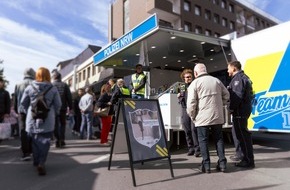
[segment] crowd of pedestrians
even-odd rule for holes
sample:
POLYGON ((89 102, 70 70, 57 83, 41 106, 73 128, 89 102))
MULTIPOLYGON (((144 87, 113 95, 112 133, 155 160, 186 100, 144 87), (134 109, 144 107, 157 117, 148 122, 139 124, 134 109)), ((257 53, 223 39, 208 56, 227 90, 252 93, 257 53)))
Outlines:
MULTIPOLYGON (((23 81, 15 86, 15 90, 10 100, 10 93, 5 90, 5 81, 0 77, 0 122, 11 122, 12 129, 11 136, 20 136, 22 154, 21 161, 33 160, 33 164, 37 169, 39 175, 46 175, 45 165, 52 140, 54 140, 56 149, 66 147, 65 136, 66 126, 70 126, 73 134, 82 139, 92 140, 96 138, 93 132, 94 120, 100 121, 100 145, 110 145, 109 134, 112 130, 120 98, 144 99, 147 76, 144 74, 142 64, 137 64, 131 78, 130 87, 125 86, 125 81, 121 78, 116 81, 112 79, 102 86, 99 98, 92 91, 91 87, 80 88, 73 96, 68 85, 61 81, 61 75, 56 69, 51 72, 47 68, 41 67, 36 72, 31 68, 25 69, 23 81), (47 90, 44 96, 49 106, 48 116, 44 120, 34 119, 31 106, 37 101, 40 94, 47 90), (98 109, 107 109, 106 114, 99 114, 98 109)), ((242 71, 240 61, 228 62, 228 72, 232 80, 227 89, 219 79, 208 75, 205 64, 197 63, 193 70, 189 69, 184 69, 180 76, 183 81, 179 88, 177 96, 182 110, 182 122, 188 149, 187 156, 202 157, 200 171, 206 173, 211 173, 211 162, 208 145, 210 130, 213 136, 218 158, 216 169, 225 173, 227 163, 224 146, 222 131, 224 120, 223 110, 226 105, 233 117, 233 125, 232 132, 236 153, 229 158, 236 162, 237 167, 251 168, 255 167, 251 135, 247 129, 247 121, 251 112, 251 105, 253 97, 252 84, 248 76, 242 71)))

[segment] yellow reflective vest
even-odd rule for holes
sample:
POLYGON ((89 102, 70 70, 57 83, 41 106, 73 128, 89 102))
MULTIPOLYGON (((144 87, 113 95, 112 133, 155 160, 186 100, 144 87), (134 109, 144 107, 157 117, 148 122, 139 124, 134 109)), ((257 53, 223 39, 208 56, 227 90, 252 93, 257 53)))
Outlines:
MULTIPOLYGON (((144 73, 140 73, 137 79, 136 74, 137 73, 133 74, 131 80, 132 80, 132 84, 134 89, 139 86, 142 80, 143 79, 145 78, 145 74, 144 73)), ((145 94, 145 86, 136 92, 134 93, 137 94, 145 95, 145 94)))

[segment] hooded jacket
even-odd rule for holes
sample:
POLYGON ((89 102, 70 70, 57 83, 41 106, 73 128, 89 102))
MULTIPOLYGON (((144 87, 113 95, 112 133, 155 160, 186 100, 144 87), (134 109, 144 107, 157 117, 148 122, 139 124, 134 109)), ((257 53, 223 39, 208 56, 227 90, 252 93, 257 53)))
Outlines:
POLYGON ((31 85, 30 85, 25 89, 21 100, 20 109, 21 113, 25 113, 27 114, 26 123, 26 132, 31 133, 42 133, 51 132, 54 130, 55 122, 55 117, 59 114, 61 106, 61 101, 60 96, 56 87, 52 87, 46 94, 45 96, 47 104, 50 106, 50 110, 46 119, 38 127, 36 124, 36 120, 32 118, 31 109, 31 103, 35 102, 38 94, 51 86, 52 84, 48 82, 39 82, 33 81, 31 85), (37 91, 31 86, 32 84, 37 90, 37 91))
POLYGON ((31 84, 35 77, 35 71, 31 68, 29 68, 24 71, 24 79, 22 83, 16 85, 15 88, 14 92, 15 96, 14 101, 14 109, 16 113, 21 113, 19 108, 22 96, 24 91, 27 86, 31 84))

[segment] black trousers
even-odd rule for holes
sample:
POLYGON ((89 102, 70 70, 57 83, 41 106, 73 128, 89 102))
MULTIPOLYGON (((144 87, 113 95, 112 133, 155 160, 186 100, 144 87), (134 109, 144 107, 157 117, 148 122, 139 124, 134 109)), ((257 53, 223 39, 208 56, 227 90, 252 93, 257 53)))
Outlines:
POLYGON ((60 141, 64 141, 65 140, 65 136, 66 122, 66 109, 65 111, 61 110, 60 113, 59 117, 56 117, 55 124, 54 134, 56 138, 56 140, 60 142, 60 141))
POLYGON ((244 157, 243 156, 243 160, 249 163, 254 163, 254 159, 253 148, 251 132, 249 132, 247 126, 247 122, 248 118, 233 117, 233 122, 235 133, 241 147, 242 152, 244 157))
POLYGON ((24 114, 19 114, 19 122, 20 132, 21 148, 23 154, 26 155, 31 154, 32 152, 32 141, 31 136, 27 135, 29 134, 25 131, 26 125, 26 115, 24 114))
POLYGON ((191 119, 188 115, 186 111, 186 108, 182 108, 182 122, 183 128, 185 132, 186 140, 189 151, 200 152, 200 150, 197 133, 197 129, 191 119))

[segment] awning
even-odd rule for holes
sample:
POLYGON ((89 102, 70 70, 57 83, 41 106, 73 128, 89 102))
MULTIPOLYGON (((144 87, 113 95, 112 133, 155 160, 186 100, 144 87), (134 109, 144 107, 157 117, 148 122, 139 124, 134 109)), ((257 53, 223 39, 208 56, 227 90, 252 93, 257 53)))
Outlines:
POLYGON ((112 43, 105 47, 94 55, 94 61, 95 65, 123 69, 134 69, 136 64, 139 63, 150 68, 157 68, 175 70, 181 70, 184 68, 193 68, 195 63, 200 61, 206 64, 208 72, 213 72, 226 69, 227 65, 227 60, 230 60, 231 55, 230 52, 230 42, 228 40, 200 35, 189 32, 181 31, 170 28, 163 27, 157 25, 157 19, 155 14, 142 23, 112 43))

